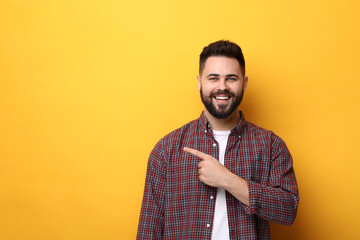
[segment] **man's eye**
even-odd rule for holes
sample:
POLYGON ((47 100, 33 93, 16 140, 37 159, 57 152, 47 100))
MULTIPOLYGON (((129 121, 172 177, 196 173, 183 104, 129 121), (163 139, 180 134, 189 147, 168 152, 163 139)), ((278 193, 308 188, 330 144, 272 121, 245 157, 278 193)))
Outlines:
POLYGON ((218 79, 214 77, 213 78, 209 78, 209 80, 214 81, 218 79))
POLYGON ((238 79, 234 78, 228 78, 229 81, 236 81, 238 79))

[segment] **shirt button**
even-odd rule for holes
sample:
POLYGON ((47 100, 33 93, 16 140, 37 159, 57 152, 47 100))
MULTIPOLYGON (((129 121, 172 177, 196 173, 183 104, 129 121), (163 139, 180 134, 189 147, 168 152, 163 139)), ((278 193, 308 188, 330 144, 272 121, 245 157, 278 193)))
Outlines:
POLYGON ((203 131, 206 133, 207 133, 207 130, 203 131))
POLYGON ((241 136, 239 134, 239 139, 241 139, 241 136))
POLYGON ((208 229, 210 226, 210 224, 209 224, 206 225, 208 229))
POLYGON ((214 196, 210 196, 210 199, 214 199, 214 196))
POLYGON ((213 143, 213 147, 216 147, 216 143, 213 143))

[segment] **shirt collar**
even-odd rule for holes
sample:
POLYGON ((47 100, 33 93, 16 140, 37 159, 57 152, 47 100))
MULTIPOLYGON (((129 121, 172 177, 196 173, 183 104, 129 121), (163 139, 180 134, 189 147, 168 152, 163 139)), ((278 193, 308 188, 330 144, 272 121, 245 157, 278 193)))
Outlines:
MULTIPOLYGON (((240 111, 239 110, 240 115, 240 119, 238 123, 231 131, 230 135, 239 135, 245 126, 246 125, 246 121, 244 116, 242 112, 240 111)), ((201 127, 206 130, 211 130, 210 125, 210 123, 206 117, 204 111, 201 114, 199 119, 201 127)))

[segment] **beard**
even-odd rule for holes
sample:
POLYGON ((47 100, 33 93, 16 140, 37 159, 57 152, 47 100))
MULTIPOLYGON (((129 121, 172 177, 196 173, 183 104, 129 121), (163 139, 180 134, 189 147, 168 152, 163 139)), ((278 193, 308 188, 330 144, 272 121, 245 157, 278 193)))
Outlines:
POLYGON ((201 99, 205 107, 210 114, 216 118, 220 119, 224 119, 228 117, 237 109, 241 102, 243 97, 243 92, 244 94, 243 88, 239 95, 235 95, 235 93, 231 92, 228 90, 220 90, 213 92, 208 96, 204 96, 204 94, 201 87, 200 92, 201 99), (227 95, 231 97, 231 99, 230 97, 231 102, 226 104, 221 104, 216 106, 213 102, 214 97, 217 95, 221 95, 222 94, 227 95))

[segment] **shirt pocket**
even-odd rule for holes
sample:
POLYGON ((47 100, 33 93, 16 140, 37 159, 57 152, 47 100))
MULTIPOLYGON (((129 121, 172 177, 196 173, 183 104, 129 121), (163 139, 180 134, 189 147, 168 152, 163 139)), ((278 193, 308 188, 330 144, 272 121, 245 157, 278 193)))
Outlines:
POLYGON ((198 170, 197 165, 199 161, 198 157, 192 155, 188 153, 183 152, 178 152, 171 156, 169 163, 168 170, 168 184, 172 185, 172 191, 177 191, 180 195, 188 197, 193 194, 192 192, 200 182, 198 178, 198 170))
POLYGON ((265 149, 261 147, 252 148, 248 147, 246 148, 240 148, 235 151, 231 154, 225 155, 226 165, 230 171, 246 180, 249 180, 254 182, 263 184, 268 182, 269 178, 270 168, 270 152, 265 149))

